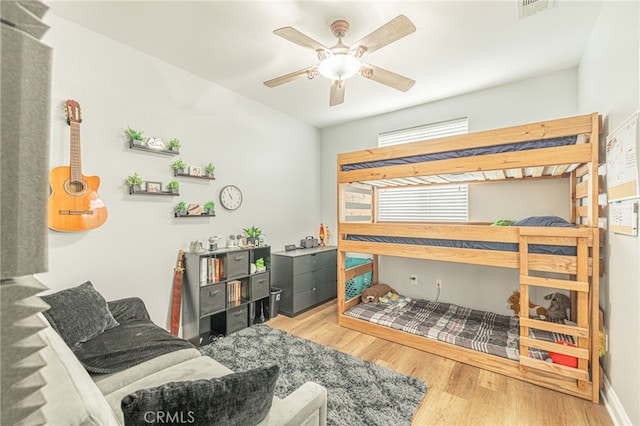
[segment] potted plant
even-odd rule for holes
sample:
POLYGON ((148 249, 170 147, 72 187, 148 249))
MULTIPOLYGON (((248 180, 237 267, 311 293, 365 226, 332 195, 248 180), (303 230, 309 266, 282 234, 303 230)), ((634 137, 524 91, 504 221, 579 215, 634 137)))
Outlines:
POLYGON ((205 167, 205 173, 210 177, 214 177, 215 167, 212 162, 209 162, 205 167))
POLYGON ((181 146, 180 140, 178 138, 174 138, 170 140, 167 145, 167 149, 171 150, 172 151, 179 151, 179 149, 181 146))
POLYGON ((179 186, 179 182, 176 180, 172 180, 166 185, 167 190, 173 193, 178 193, 179 186))
POLYGON ((215 202, 213 201, 209 201, 204 204, 204 209, 206 214, 209 215, 213 215, 215 212, 215 202))
POLYGON ((187 214, 187 206, 186 202, 182 201, 179 201, 174 208, 174 212, 176 216, 186 216, 187 214))
POLYGON ((144 131, 138 131, 133 129, 128 126, 128 127, 125 131, 126 134, 130 140, 134 145, 144 145, 144 143, 145 139, 143 135, 144 131))
POLYGON ((266 268, 265 263, 263 258, 260 258, 255 261, 256 271, 257 272, 261 272, 266 270, 266 268))
POLYGON ((132 193, 141 192, 142 190, 142 185, 143 185, 145 181, 136 173, 138 172, 134 172, 134 174, 127 177, 126 182, 126 183, 130 188, 130 192, 132 193))
POLYGON ((259 241, 259 237, 262 233, 262 231, 259 227, 251 226, 253 227, 243 229, 244 232, 247 237, 247 243, 248 245, 257 246, 259 241))
POLYGON ((172 167, 177 176, 179 174, 184 174, 187 167, 187 164, 181 159, 176 159, 172 164, 172 167))

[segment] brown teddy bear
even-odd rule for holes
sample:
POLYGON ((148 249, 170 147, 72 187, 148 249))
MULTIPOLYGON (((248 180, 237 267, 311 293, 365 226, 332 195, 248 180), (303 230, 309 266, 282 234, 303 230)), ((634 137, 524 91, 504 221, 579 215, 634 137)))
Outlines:
MULTIPOLYGON (((515 316, 520 316, 520 293, 517 289, 507 300, 509 304, 508 308, 513 310, 515 316)), ((544 307, 536 305, 529 301, 529 308, 534 310, 535 314, 545 319, 547 315, 547 311, 544 307)))
POLYGON ((399 294, 392 288, 386 284, 377 284, 363 290, 361 295, 361 299, 363 303, 368 303, 370 302, 377 303, 379 298, 380 297, 384 296, 390 292, 394 294, 399 294))

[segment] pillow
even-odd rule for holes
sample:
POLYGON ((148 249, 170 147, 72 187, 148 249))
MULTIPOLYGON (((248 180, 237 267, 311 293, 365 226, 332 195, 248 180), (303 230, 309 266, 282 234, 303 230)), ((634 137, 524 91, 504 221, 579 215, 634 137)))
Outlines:
POLYGON ((512 226, 530 226, 553 227, 576 227, 576 226, 557 216, 535 216, 521 219, 512 223, 512 226))
POLYGON ((96 291, 91 282, 87 281, 79 286, 40 297, 52 308, 42 313, 49 322, 71 349, 75 349, 78 345, 89 340, 107 330, 119 325, 109 309, 106 301, 100 293, 96 291))
POLYGON ((121 406, 126 426, 146 426, 159 420, 158 416, 163 416, 163 423, 171 424, 226 425, 255 425, 264 419, 270 411, 279 367, 274 365, 269 367, 263 367, 207 380, 206 379, 166 383, 157 387, 136 391, 122 398, 121 406))

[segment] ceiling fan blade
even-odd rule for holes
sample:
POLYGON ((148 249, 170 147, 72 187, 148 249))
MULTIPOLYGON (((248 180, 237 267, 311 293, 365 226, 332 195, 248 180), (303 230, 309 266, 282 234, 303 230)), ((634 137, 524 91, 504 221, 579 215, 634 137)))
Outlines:
POLYGON ((362 66, 359 73, 364 77, 393 88, 404 92, 408 91, 415 83, 415 80, 403 76, 384 69, 373 65, 368 64, 362 66))
POLYGON ((364 48, 364 53, 370 53, 404 37, 416 31, 416 28, 412 22, 404 15, 400 15, 383 25, 352 45, 353 49, 364 48))
POLYGON ((344 102, 345 82, 341 80, 333 80, 332 82, 330 96, 330 106, 333 106, 341 104, 344 102))
POLYGON ((292 27, 288 26, 286 27, 280 28, 273 31, 273 33, 303 47, 312 49, 316 51, 319 50, 330 50, 320 43, 292 27))
POLYGON ((270 80, 264 82, 265 85, 271 88, 289 82, 306 75, 310 79, 314 78, 317 74, 317 64, 291 73, 280 76, 270 80))

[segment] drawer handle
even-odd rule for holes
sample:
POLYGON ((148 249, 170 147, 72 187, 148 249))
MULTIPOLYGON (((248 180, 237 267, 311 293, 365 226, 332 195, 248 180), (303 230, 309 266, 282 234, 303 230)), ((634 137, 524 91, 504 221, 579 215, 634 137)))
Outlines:
POLYGON ((318 289, 315 287, 314 287, 310 290, 315 291, 318 289))
POLYGON ((237 317, 243 314, 243 312, 234 312, 236 313, 232 313, 232 315, 237 317))
POLYGON ((244 256, 235 256, 234 259, 234 261, 240 261, 244 259, 244 256))
POLYGON ((219 290, 213 290, 215 291, 210 291, 208 292, 209 296, 214 296, 218 294, 219 292, 219 290))
POLYGON ((258 283, 263 283, 267 280, 265 279, 260 279, 262 280, 258 280, 258 283))

